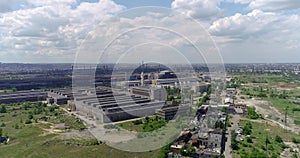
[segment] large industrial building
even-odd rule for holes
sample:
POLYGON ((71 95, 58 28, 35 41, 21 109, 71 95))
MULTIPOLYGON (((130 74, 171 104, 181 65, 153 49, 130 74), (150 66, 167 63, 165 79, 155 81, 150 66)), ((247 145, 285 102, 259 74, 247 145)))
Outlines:
POLYGON ((0 104, 23 103, 26 102, 31 102, 46 101, 50 104, 54 104, 59 105, 67 104, 68 100, 72 100, 73 99, 72 90, 70 89, 54 89, 49 91, 35 90, 31 90, 21 91, 6 93, 1 93, 0 96, 0 104))
POLYGON ((173 117, 180 116, 188 116, 191 112, 191 107, 187 105, 169 105, 171 106, 166 106, 160 109, 159 108, 156 112, 156 115, 161 118, 167 120, 171 120, 175 118, 173 117))
POLYGON ((21 91, 8 93, 4 93, 0 94, 0 104, 6 104, 17 103, 30 102, 45 101, 47 97, 47 92, 35 90, 31 90, 29 91, 21 91))
MULTIPOLYGON (((151 91, 147 94, 141 93, 144 95, 134 95, 135 93, 130 95, 125 93, 119 92, 113 92, 110 88, 104 87, 98 87, 94 93, 92 90, 83 92, 81 96, 77 95, 74 100, 76 105, 76 110, 81 114, 86 115, 93 118, 105 123, 120 121, 130 119, 148 116, 155 114, 156 110, 159 109, 165 105, 165 100, 159 100, 151 98, 151 91)), ((153 93, 161 93, 156 88, 153 93)), ((155 94, 152 95, 155 96, 155 94)))
POLYGON ((67 104, 68 102, 68 100, 73 100, 73 93, 71 89, 57 89, 53 90, 55 89, 48 91, 48 95, 47 102, 51 104, 62 105, 67 104))
POLYGON ((153 100, 166 101, 167 97, 167 93, 165 89, 164 88, 152 87, 132 87, 131 90, 131 95, 144 97, 153 100))

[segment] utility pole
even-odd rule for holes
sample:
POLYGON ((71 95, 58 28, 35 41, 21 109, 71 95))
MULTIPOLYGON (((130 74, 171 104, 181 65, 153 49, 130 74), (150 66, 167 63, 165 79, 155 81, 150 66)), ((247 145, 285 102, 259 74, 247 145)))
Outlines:
POLYGON ((266 149, 266 155, 268 158, 268 143, 269 139, 268 138, 268 133, 265 141, 266 149))
POLYGON ((287 132, 287 114, 289 106, 287 106, 285 110, 285 121, 284 119, 285 123, 285 132, 287 132))

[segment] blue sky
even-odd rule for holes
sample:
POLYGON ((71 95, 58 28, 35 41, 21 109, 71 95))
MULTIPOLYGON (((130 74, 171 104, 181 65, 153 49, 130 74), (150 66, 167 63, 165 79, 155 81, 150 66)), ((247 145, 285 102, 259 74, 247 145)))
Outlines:
MULTIPOLYGON (((160 23, 177 24, 175 29, 179 32, 190 33, 190 38, 195 41, 201 39, 201 35, 189 31, 202 27, 216 44, 224 61, 228 63, 275 62, 300 62, 300 4, 298 0, 99 0, 0 0, 0 62, 52 63, 53 62, 73 62, 79 49, 86 41, 86 39, 102 22, 109 26, 111 24, 106 22, 113 19, 120 13, 126 12, 130 9, 137 7, 150 6, 156 6, 169 8, 187 17, 191 17, 201 24, 201 27, 190 26, 188 21, 179 21, 175 16, 161 15, 154 10, 148 13, 143 12, 133 15, 136 19, 128 19, 124 17, 119 18, 120 22, 118 27, 107 27, 107 30, 103 29, 99 34, 102 40, 112 38, 108 31, 116 28, 120 32, 125 31, 129 28, 133 28, 139 25, 153 25, 160 23)), ((165 45, 182 48, 182 54, 188 56, 186 51, 189 51, 189 44, 182 42, 182 39, 170 35, 166 35, 156 40, 162 40, 166 41, 165 45)), ((127 46, 134 43, 124 42, 115 46, 118 51, 116 57, 121 56, 127 46)), ((129 40, 136 41, 141 37, 150 39, 156 35, 146 31, 138 37, 134 36, 129 40)), ((210 48, 203 47, 203 50, 210 50, 210 48)), ((159 54, 167 54, 171 52, 162 52, 159 54)), ((161 50, 167 51, 164 49, 156 49, 161 50)), ((168 25, 161 25, 168 27, 168 25)))

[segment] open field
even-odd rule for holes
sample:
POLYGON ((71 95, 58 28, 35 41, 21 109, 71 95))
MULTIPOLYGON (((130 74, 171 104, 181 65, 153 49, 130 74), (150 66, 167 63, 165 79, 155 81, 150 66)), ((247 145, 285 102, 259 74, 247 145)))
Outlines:
POLYGON ((260 98, 269 102, 270 106, 274 107, 279 110, 279 112, 283 114, 287 111, 288 116, 294 119, 294 123, 299 126, 300 122, 300 111, 294 111, 295 108, 300 108, 300 103, 298 99, 300 96, 300 90, 298 80, 298 78, 286 77, 279 75, 241 75, 235 77, 238 83, 244 86, 240 86, 242 89, 241 94, 246 95, 250 98, 260 98))
POLYGON ((251 83, 267 83, 271 84, 284 83, 288 83, 293 82, 298 79, 289 77, 285 77, 281 75, 263 75, 256 74, 258 75, 241 75, 235 76, 235 77, 239 83, 244 83, 242 84, 251 83))
POLYGON ((91 136, 79 139, 75 137, 64 139, 66 135, 72 135, 74 131, 78 131, 78 129, 83 128, 83 124, 73 116, 66 115, 61 109, 56 109, 50 113, 49 107, 44 107, 44 110, 38 114, 33 114, 34 108, 31 106, 26 109, 20 108, 20 105, 6 106, 6 113, 0 113, 0 121, 3 135, 9 137, 9 142, 6 144, 0 144, 0 157, 6 158, 17 157, 41 157, 45 158, 49 157, 53 157, 57 158, 62 157, 90 157, 117 158, 121 155, 126 158, 137 157, 158 157, 160 150, 142 153, 133 153, 117 150, 104 144, 100 144, 91 136), (63 122, 71 126, 71 130, 52 130, 56 124, 63 122), (25 124, 26 121, 31 113, 33 113, 32 123, 25 124), (45 115, 49 119, 43 120, 38 118, 44 118, 45 115))
POLYGON ((250 122, 252 126, 251 130, 251 134, 244 139, 244 140, 239 142, 238 145, 239 149, 234 151, 233 157, 245 157, 249 156, 250 153, 256 153, 260 154, 261 157, 266 157, 264 156, 268 155, 268 157, 279 157, 282 151, 283 152, 285 148, 289 148, 288 146, 283 143, 286 142, 292 142, 294 138, 295 139, 300 139, 300 135, 295 134, 291 132, 285 130, 275 125, 266 124, 262 123, 254 122, 245 120, 241 120, 239 123, 240 128, 241 127, 245 127, 246 123, 250 122), (276 135, 277 136, 281 138, 283 142, 278 141, 278 139, 276 139, 276 135), (266 141, 268 141, 267 145, 266 146, 266 141))
POLYGON ((0 90, 0 93, 6 93, 13 92, 13 90, 12 89, 2 90, 4 89, 0 90))
POLYGON ((297 98, 300 98, 300 91, 298 78, 285 77, 280 75, 242 75, 234 77, 239 86, 237 102, 242 102, 251 107, 255 107, 257 112, 265 119, 258 119, 254 120, 247 118, 243 118, 239 123, 240 128, 245 128, 246 124, 250 122, 252 126, 250 134, 243 133, 245 137, 243 140, 238 142, 238 149, 233 152, 233 157, 243 158, 252 157, 279 157, 282 153, 286 157, 300 157, 293 150, 299 151, 299 146, 293 143, 298 141, 300 138, 299 132, 300 118, 300 103, 297 98), (285 115, 286 111, 288 116, 287 123, 287 127, 285 127, 285 115))

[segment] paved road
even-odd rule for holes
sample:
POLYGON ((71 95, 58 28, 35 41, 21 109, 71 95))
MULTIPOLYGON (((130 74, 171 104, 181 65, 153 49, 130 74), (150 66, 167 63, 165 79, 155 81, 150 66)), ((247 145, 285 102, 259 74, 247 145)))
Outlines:
POLYGON ((224 152, 225 158, 232 158, 232 156, 231 151, 232 153, 231 144, 231 132, 232 130, 236 130, 239 126, 238 125, 239 119, 240 121, 240 116, 238 115, 231 115, 233 116, 230 120, 230 122, 234 123, 231 125, 232 126, 227 128, 227 132, 225 133, 227 133, 226 138, 227 136, 227 142, 225 144, 225 150, 224 152))

